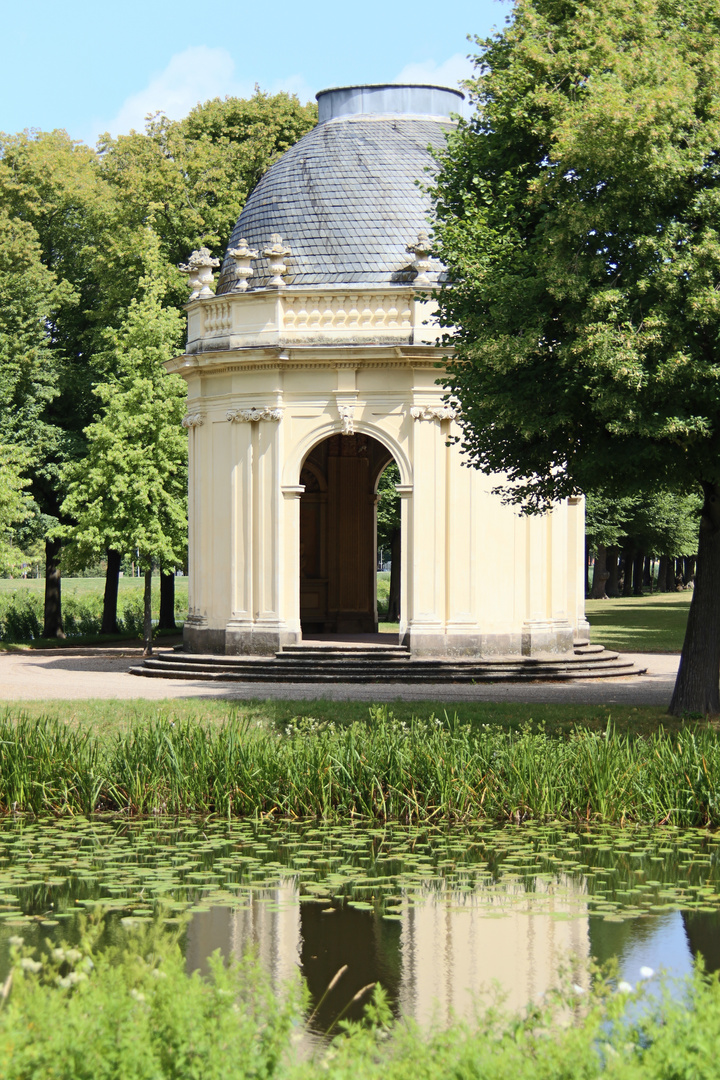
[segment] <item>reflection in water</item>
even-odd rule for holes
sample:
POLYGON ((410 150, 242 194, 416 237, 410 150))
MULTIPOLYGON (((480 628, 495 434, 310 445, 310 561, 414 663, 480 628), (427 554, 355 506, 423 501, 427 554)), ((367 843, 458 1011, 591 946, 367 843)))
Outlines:
POLYGON ((361 1017, 366 997, 347 1008, 354 995, 368 984, 378 982, 384 987, 395 1015, 408 1015, 424 1025, 434 1019, 444 1025, 454 1017, 472 1018, 477 1005, 497 988, 510 1008, 519 1009, 540 998, 556 982, 558 970, 564 966, 573 982, 586 984, 588 957, 604 962, 617 956, 622 978, 637 984, 641 967, 667 971, 677 977, 691 973, 693 955, 703 953, 708 970, 720 969, 720 914, 671 912, 621 920, 589 915, 584 880, 567 878, 549 882, 537 879, 534 890, 525 890, 519 882, 487 891, 422 890, 399 901, 390 919, 378 910, 357 909, 349 905, 330 906, 302 899, 295 881, 273 889, 248 890, 246 903, 238 909, 216 908, 194 914, 187 933, 187 970, 207 970, 207 957, 218 947, 226 957, 239 956, 251 946, 270 974, 276 992, 299 972, 307 983, 313 1003, 319 1002, 337 970, 347 964, 348 970, 316 1013, 314 1028, 325 1032, 341 1012, 352 1020, 361 1017))
MULTIPOLYGON (((349 968, 314 1018, 317 1031, 325 1031, 361 988, 378 981, 387 992, 393 1011, 426 1023, 432 1019, 447 1023, 452 1015, 471 1018, 478 998, 497 984, 512 1009, 539 999, 555 982, 560 965, 575 960, 574 980, 583 983, 589 950, 588 917, 583 885, 567 880, 559 883, 538 882, 537 892, 525 892, 521 886, 490 894, 432 890, 404 898, 391 918, 383 917, 378 910, 359 910, 349 905, 327 907, 317 902, 302 902, 295 883, 277 889, 252 891, 241 909, 216 908, 194 914, 188 929, 187 970, 206 969, 206 956, 219 947, 225 956, 239 955, 252 946, 270 973, 276 991, 299 969, 315 1002, 319 1001, 336 972, 345 964, 349 968)), ((353 1019, 362 1015, 364 999, 342 1014, 353 1019)))
POLYGON ((684 975, 699 951, 712 971, 720 967, 720 835, 701 830, 574 828, 531 823, 515 828, 484 826, 450 830, 409 827, 318 826, 240 822, 69 822, 51 825, 9 821, 0 828, 0 982, 8 974, 8 937, 19 932, 31 947, 43 949, 46 942, 75 941, 81 932, 77 912, 102 909, 106 925, 103 942, 122 938, 127 922, 190 909, 193 914, 187 941, 188 967, 206 969, 207 957, 218 947, 228 956, 254 947, 277 988, 301 972, 316 1002, 340 967, 349 968, 317 1019, 317 1030, 325 1030, 359 988, 377 980, 386 988, 393 1010, 424 1021, 472 1014, 474 997, 497 983, 513 1008, 539 998, 552 985, 557 969, 574 956, 569 977, 582 984, 585 959, 618 957, 622 978, 635 985, 642 967, 684 975))
POLYGON ((188 971, 199 970, 205 975, 208 970, 207 958, 218 948, 225 958, 240 957, 250 948, 254 951, 270 976, 273 988, 277 991, 297 974, 299 958, 300 918, 297 890, 293 885, 280 885, 273 888, 247 891, 246 902, 239 907, 217 907, 195 913, 188 926, 186 949, 186 966, 188 971))
POLYGON ((495 895, 492 905, 479 893, 452 893, 437 897, 418 898, 403 905, 402 930, 403 975, 400 1002, 401 1011, 424 1024, 434 1018, 447 1024, 453 1016, 472 1017, 477 999, 498 985, 509 1007, 517 1010, 540 998, 556 981, 559 968, 566 962, 574 962, 573 981, 586 982, 586 963, 589 953, 588 918, 582 888, 567 881, 556 891, 542 882, 543 894, 524 892, 519 886, 504 895, 495 895))

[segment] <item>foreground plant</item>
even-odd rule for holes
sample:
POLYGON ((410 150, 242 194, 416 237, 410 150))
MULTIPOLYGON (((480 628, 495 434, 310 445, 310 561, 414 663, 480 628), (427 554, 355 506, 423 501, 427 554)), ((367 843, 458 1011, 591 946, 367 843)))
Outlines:
POLYGON ((12 971, 0 994, 0 1074, 6 1080, 247 1080, 309 1080, 323 1074, 330 1080, 417 1080, 449 1076, 504 1080, 587 1080, 605 1075, 631 1080, 674 1080, 678 1077, 716 1077, 716 1049, 720 1034, 720 982, 700 969, 680 989, 651 1000, 612 978, 595 977, 589 992, 575 986, 551 993, 540 1006, 512 1015, 495 1005, 479 1011, 473 1024, 454 1022, 444 1029, 421 1030, 410 1021, 393 1022, 386 994, 378 986, 361 1023, 341 1022, 333 1042, 306 1038, 308 1005, 299 985, 273 989, 267 975, 250 956, 227 965, 215 953, 208 978, 186 972, 176 935, 163 928, 159 919, 142 927, 128 927, 111 948, 101 949, 102 918, 85 923, 79 947, 51 947, 35 955, 14 938, 11 950, 12 971), (640 1000, 641 1009, 627 1007, 633 998, 640 1000))
POLYGON ((282 735, 232 719, 219 729, 183 720, 175 724, 158 721, 119 735, 108 745, 50 718, 34 722, 25 717, 0 719, 0 807, 7 812, 53 813, 214 814, 224 817, 347 819, 440 823, 478 820, 521 821, 530 818, 699 826, 720 825, 720 740, 712 729, 690 729, 641 737, 617 734, 610 723, 604 732, 574 731, 567 737, 550 737, 542 726, 527 725, 515 733, 487 724, 476 730, 454 718, 399 721, 384 707, 372 707, 369 722, 340 727, 306 718, 293 721, 282 735))

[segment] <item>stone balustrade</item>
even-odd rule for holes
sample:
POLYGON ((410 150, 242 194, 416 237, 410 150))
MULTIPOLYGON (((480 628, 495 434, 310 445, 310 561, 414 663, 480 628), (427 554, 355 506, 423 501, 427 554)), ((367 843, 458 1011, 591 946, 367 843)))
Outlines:
POLYGON ((237 349, 259 345, 357 343, 397 344, 432 344, 440 338, 441 331, 433 319, 435 305, 429 293, 420 293, 412 286, 378 287, 371 290, 278 288, 224 294, 220 296, 196 300, 188 306, 188 353, 237 349))

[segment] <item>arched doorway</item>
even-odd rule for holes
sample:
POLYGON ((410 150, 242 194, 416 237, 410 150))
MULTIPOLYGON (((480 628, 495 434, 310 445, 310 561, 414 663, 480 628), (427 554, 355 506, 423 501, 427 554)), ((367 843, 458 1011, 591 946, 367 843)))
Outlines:
POLYGON ((366 434, 335 434, 318 443, 305 458, 299 478, 304 490, 300 500, 300 617, 303 634, 357 634, 378 632, 377 600, 376 493, 379 477, 393 457, 387 448, 376 439, 366 434))

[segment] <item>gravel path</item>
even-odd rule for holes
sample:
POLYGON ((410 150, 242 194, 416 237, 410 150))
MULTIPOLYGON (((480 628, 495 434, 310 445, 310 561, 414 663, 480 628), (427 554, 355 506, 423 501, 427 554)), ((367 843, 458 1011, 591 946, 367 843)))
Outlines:
POLYGON ((633 706, 645 705, 665 707, 669 704, 679 661, 679 654, 622 654, 649 671, 643 676, 609 679, 581 680, 566 683, 448 684, 414 686, 402 684, 290 684, 214 683, 142 678, 128 674, 129 665, 139 662, 140 650, 125 647, 96 649, 73 649, 0 653, 0 701, 70 699, 128 699, 211 698, 231 700, 267 699, 308 700, 316 699, 378 702, 395 700, 436 701, 455 703, 466 701, 546 703, 562 702, 587 705, 619 704, 633 706))

